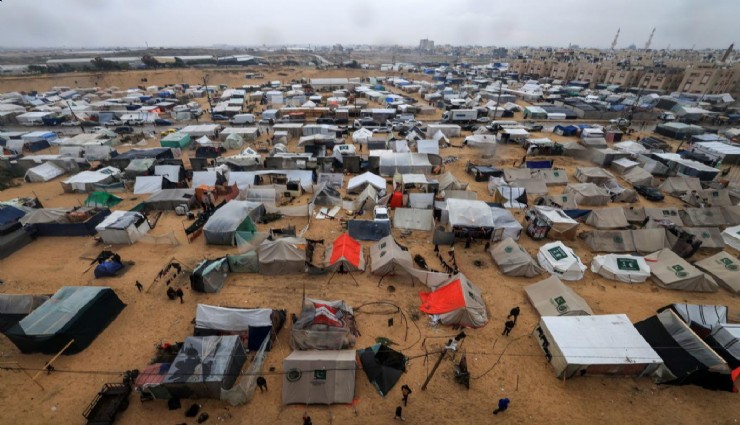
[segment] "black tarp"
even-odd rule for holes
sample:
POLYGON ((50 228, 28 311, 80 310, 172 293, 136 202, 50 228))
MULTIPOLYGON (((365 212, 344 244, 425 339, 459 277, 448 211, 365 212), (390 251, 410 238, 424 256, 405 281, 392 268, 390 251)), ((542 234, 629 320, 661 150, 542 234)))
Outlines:
POLYGON ((22 295, 0 294, 0 332, 4 332, 16 324, 49 299, 50 295, 22 295))
POLYGON ((115 319, 125 306, 112 289, 108 287, 86 287, 63 287, 47 301, 10 329, 4 333, 23 353, 32 353, 57 354, 68 342, 75 341, 63 354, 73 354, 81 352, 115 319))
POLYGON ((383 397, 390 391, 400 378, 405 371, 405 367, 407 358, 401 353, 394 350, 383 344, 376 344, 365 349, 358 350, 358 354, 364 370, 369 380, 376 388, 383 397))
POLYGON ((348 223, 348 232, 351 237, 357 240, 370 241, 377 241, 391 234, 390 222, 378 222, 367 220, 350 220, 348 223))

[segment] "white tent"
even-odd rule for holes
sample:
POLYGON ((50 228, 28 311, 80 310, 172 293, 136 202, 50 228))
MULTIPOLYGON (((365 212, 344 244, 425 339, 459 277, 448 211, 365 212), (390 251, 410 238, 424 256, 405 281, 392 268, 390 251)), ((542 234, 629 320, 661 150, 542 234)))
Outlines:
POLYGON ((162 189, 163 176, 137 176, 135 181, 134 190, 134 194, 147 194, 156 192, 162 189))
POLYGON ((510 237, 514 240, 519 240, 523 227, 516 219, 511 212, 503 208, 492 207, 491 210, 493 215, 494 227, 496 229, 503 229, 502 238, 510 237))
POLYGON ((169 180, 170 182, 177 183, 179 179, 181 168, 181 166, 177 165, 155 165, 154 174, 156 176, 163 176, 169 180))
POLYGON ((583 278, 586 267, 572 249, 568 247, 559 241, 546 244, 540 247, 537 258, 540 265, 552 274, 564 280, 571 281, 576 281, 583 278))
POLYGON ((212 187, 216 186, 217 181, 218 177, 216 171, 194 171, 192 179, 192 187, 196 188, 202 185, 212 187))
POLYGON ((591 271, 611 280, 615 280, 630 283, 643 283, 650 275, 650 268, 643 257, 620 254, 608 254, 594 257, 591 264, 591 271))
POLYGON ((139 239, 150 230, 149 224, 142 214, 136 212, 124 211, 114 211, 99 224, 95 228, 102 240, 106 244, 132 244, 139 239))
POLYGON ((29 169, 26 173, 25 180, 29 182, 45 182, 53 179, 65 173, 65 170, 51 162, 47 162, 29 169))
POLYGON ((737 226, 729 227, 725 229, 722 233, 722 238, 727 246, 731 247, 737 250, 740 250, 740 225, 737 226))
POLYGON ((373 132, 372 131, 365 128, 360 128, 359 130, 355 131, 352 135, 352 139, 354 143, 366 144, 368 140, 369 139, 373 136, 373 132))
POLYGON ((347 191, 350 192, 361 191, 368 184, 372 185, 378 190, 385 190, 386 186, 386 182, 385 179, 368 171, 360 175, 354 177, 349 180, 347 187, 347 191))

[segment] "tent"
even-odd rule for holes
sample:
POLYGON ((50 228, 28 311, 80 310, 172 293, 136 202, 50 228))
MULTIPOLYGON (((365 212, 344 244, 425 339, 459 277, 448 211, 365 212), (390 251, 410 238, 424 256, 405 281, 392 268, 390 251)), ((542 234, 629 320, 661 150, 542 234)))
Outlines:
POLYGON ((642 185, 652 187, 656 187, 656 181, 652 174, 647 171, 641 167, 634 167, 621 176, 622 178, 629 183, 633 185, 642 185))
POLYGON ((584 183, 592 183, 601 186, 609 180, 615 179, 612 174, 600 167, 577 167, 574 176, 579 182, 584 183))
POLYGON ((688 208, 678 211, 682 221, 686 226, 695 227, 718 227, 726 225, 725 218, 721 208, 719 207, 708 207, 697 208, 688 208))
POLYGON ((85 206, 92 207, 109 208, 114 206, 122 202, 122 198, 107 192, 95 191, 88 196, 84 202, 85 206))
POLYGON ((643 254, 651 253, 670 246, 663 227, 649 229, 621 230, 597 230, 584 233, 582 236, 587 246, 594 252, 626 253, 633 252, 637 252, 643 254))
POLYGON ((130 211, 114 211, 95 227, 95 229, 105 244, 132 244, 139 240, 142 236, 149 232, 150 228, 148 221, 142 214, 130 211))
POLYGON ((193 208, 196 202, 195 193, 195 189, 164 189, 154 192, 144 203, 146 210, 158 210, 160 211, 175 210, 179 205, 186 205, 188 210, 193 208))
POLYGON ((621 254, 609 254, 607 255, 600 255, 593 258, 591 265, 591 271, 611 280, 615 280, 630 283, 642 283, 650 277, 650 268, 643 257, 621 254))
POLYGON ((227 255, 227 259, 229 267, 229 271, 233 273, 259 273, 259 262, 256 250, 254 250, 241 254, 231 254, 227 255))
POLYGON ((696 385, 709 389, 717 390, 732 391, 733 387, 730 369, 727 363, 695 334, 683 320, 670 309, 665 309, 656 315, 635 324, 635 326, 640 333, 662 358, 664 363, 655 373, 657 382, 661 384, 682 385, 696 385))
POLYGON ((176 132, 166 136, 160 140, 160 146, 170 148, 174 148, 185 149, 189 147, 192 140, 190 134, 184 133, 176 132))
POLYGON ((408 359, 401 353, 392 349, 384 344, 375 344, 367 348, 356 351, 363 368, 369 380, 377 390, 381 396, 387 395, 397 382, 405 371, 408 359))
POLYGON ((663 364, 663 360, 641 335, 625 314, 614 314, 612 315, 580 316, 543 316, 533 335, 545 352, 547 358, 555 370, 556 377, 565 379, 578 376, 591 375, 642 376, 651 374, 663 364))
POLYGON ((598 229, 610 229, 625 228, 629 226, 629 224, 625 215, 623 208, 617 207, 610 207, 612 208, 595 209, 591 211, 586 220, 586 223, 598 229))
POLYGON ((95 190, 97 185, 105 185, 113 183, 116 176, 120 175, 120 171, 111 167, 107 167, 97 171, 83 171, 70 177, 66 181, 61 182, 64 192, 68 193, 77 192, 91 192, 95 190))
POLYGON ((575 281, 582 279, 585 271, 586 267, 572 249, 566 246, 561 241, 551 242, 540 247, 537 258, 540 265, 551 274, 555 275, 564 280, 575 281))
POLYGON ((528 203, 527 194, 525 187, 513 184, 509 185, 502 178, 490 177, 488 184, 488 191, 493 198, 493 202, 503 204, 504 208, 526 208, 528 203))
POLYGON ((347 224, 347 232, 351 238, 363 241, 377 241, 391 234, 391 228, 390 221, 357 220, 349 220, 347 224))
MULTIPOLYGON (((681 230, 694 236, 694 238, 702 243, 700 249, 720 250, 724 248, 725 246, 720 230, 716 227, 683 227, 681 230)), ((675 248, 679 237, 672 232, 668 231, 666 234, 671 248, 675 248)))
POLYGON ((487 321, 487 309, 479 289, 475 286, 462 274, 457 274, 451 278, 444 284, 438 287, 432 292, 420 292, 421 303, 420 311, 432 315, 435 321, 439 320, 442 324, 456 326, 477 328, 485 325, 487 321))
MULTIPOLYGON (((740 341, 740 324, 732 324, 722 323, 712 329, 711 333, 704 339, 715 352, 721 356, 728 364, 731 369, 737 374, 740 367, 740 344, 737 342, 740 341)), ((734 381, 737 381, 737 375, 734 375, 734 381)))
POLYGON ((265 339, 273 339, 284 324, 286 316, 284 310, 275 310, 263 308, 254 309, 240 308, 231 308, 201 304, 197 304, 194 331, 195 336, 227 335, 234 334, 239 335, 242 341, 246 341, 246 348, 250 351, 258 351, 265 339))
POLYGON ((557 276, 551 276, 541 281, 523 288, 530 302, 541 316, 591 315, 593 314, 592 310, 586 301, 576 293, 573 289, 562 283, 557 276))
POLYGON ((50 297, 46 295, 22 295, 0 294, 0 332, 4 332, 16 324, 49 299, 50 297))
POLYGON ((325 264, 326 269, 330 271, 348 272, 357 271, 364 271, 365 267, 365 259, 363 253, 362 247, 358 241, 354 239, 347 233, 344 233, 338 237, 326 251, 325 264))
POLYGON ((109 277, 113 277, 119 274, 126 267, 122 263, 114 261, 104 261, 96 266, 94 270, 94 277, 97 278, 109 277))
POLYGON ((25 175, 25 180, 29 182, 46 182, 51 180, 65 173, 65 170, 51 162, 47 162, 29 169, 25 175))
POLYGON ((403 274, 406 270, 413 269, 413 259, 411 253, 407 250, 402 249, 395 241, 392 235, 388 235, 370 247, 371 269, 371 274, 384 276, 388 274, 403 274))
POLYGON ((219 291, 223 287, 228 276, 229 267, 226 257, 212 260, 205 259, 198 264, 190 275, 190 279, 191 287, 194 291, 208 293, 214 293, 219 291))
POLYGON ((668 289, 702 292, 715 292, 719 289, 717 283, 710 277, 680 257, 669 249, 662 249, 646 256, 645 259, 649 262, 653 280, 658 286, 668 289))
POLYGON ((579 224, 577 221, 567 215, 562 209, 555 207, 537 205, 530 209, 531 218, 529 226, 536 225, 547 226, 550 237, 554 239, 572 239, 575 237, 579 224))
POLYGON ((712 277, 718 284, 734 294, 740 294, 740 261, 735 257, 726 252, 722 251, 714 255, 694 263, 695 266, 712 277))
POLYGON ((437 178, 439 186, 439 191, 452 190, 467 190, 468 184, 462 182, 455 177, 451 172, 448 171, 441 175, 437 178))
POLYGON ((700 334, 705 335, 709 333, 717 324, 727 323, 728 315, 728 307, 716 305, 703 305, 680 303, 665 306, 657 310, 659 313, 667 309, 671 310, 683 320, 691 329, 700 334))
POLYGON ((305 298, 303 302, 302 310, 298 320, 293 323, 290 343, 292 348, 296 350, 340 350, 353 347, 355 343, 355 328, 353 309, 342 301, 329 301, 305 298))
POLYGON ((355 388, 356 359, 357 353, 353 350, 328 350, 324 351, 310 350, 308 351, 294 351, 283 360, 283 370, 282 401, 284 405, 291 404, 348 404, 354 402, 355 388))
POLYGON ((90 345, 94 340, 117 316, 125 306, 112 289, 108 287, 86 286, 65 286, 60 289, 48 300, 4 333, 23 353, 33 353, 56 354, 70 342, 75 340, 63 354, 77 354, 90 345))
POLYGON ((493 216, 494 226, 494 233, 499 235, 499 228, 501 231, 500 238, 511 238, 515 240, 518 240, 521 234, 523 227, 516 219, 511 212, 503 208, 492 207, 491 210, 493 216))
POLYGON ((740 251, 740 225, 736 225, 738 226, 729 227, 724 230, 721 235, 723 240, 726 245, 740 251))
POLYGON ((612 198, 607 190, 592 183, 575 183, 566 185, 564 193, 574 198, 577 205, 580 206, 603 206, 608 204, 612 198))
POLYGON ((134 185, 134 189, 133 191, 135 195, 146 194, 150 194, 159 191, 164 188, 166 188, 165 183, 165 177, 161 176, 137 176, 134 185))
POLYGON ((380 191, 385 190, 386 186, 386 181, 384 178, 374 174, 369 171, 351 178, 348 182, 347 187, 347 193, 358 193, 362 191, 367 185, 372 185, 376 190, 380 191))
POLYGON ((221 245, 233 245, 235 242, 235 235, 239 232, 246 232, 254 230, 254 222, 261 214, 264 208, 261 204, 245 201, 232 200, 227 203, 216 210, 210 217, 203 228, 206 242, 210 244, 221 245))
POLYGON ((259 266, 261 274, 271 275, 301 273, 305 271, 307 259, 305 250, 307 242, 302 238, 289 237, 272 240, 264 240, 258 247, 259 266))
POLYGON ((246 353, 238 335, 227 336, 191 336, 186 338, 165 377, 162 385, 172 397, 199 399, 203 398, 216 399, 221 399, 222 391, 230 389, 234 386, 246 361, 246 353))
POLYGON ((568 181, 568 176, 566 170, 552 169, 534 169, 536 170, 531 170, 532 176, 540 178, 544 180, 547 186, 556 185, 567 185, 568 181))
POLYGON ((729 193, 729 190, 725 189, 702 189, 704 190, 688 192, 681 196, 681 200, 690 205, 696 207, 701 207, 703 206, 712 207, 733 206, 729 193))
POLYGON ((312 203, 317 206, 341 206, 342 204, 341 196, 339 190, 332 185, 326 182, 319 185, 314 191, 314 195, 311 202, 312 203))
POLYGON ((493 229, 494 225, 493 218, 493 214, 489 205, 482 201, 476 200, 453 199, 446 200, 446 203, 449 220, 449 224, 454 228, 466 228, 470 227, 475 228, 493 229))
POLYGON ((679 211, 676 207, 666 207, 659 208, 644 208, 645 216, 655 222, 663 221, 667 221, 672 223, 678 226, 684 226, 679 211))
POLYGON ((43 236, 91 236, 97 233, 95 227, 99 224, 111 213, 109 209, 105 208, 99 208, 80 207, 76 208, 42 208, 34 209, 19 220, 28 228, 31 228, 34 235, 38 237, 43 236))
POLYGON ((660 186, 661 190, 673 196, 680 197, 688 192, 697 191, 702 191, 702 187, 699 178, 693 177, 667 177, 660 186))
POLYGON ((728 226, 735 226, 740 225, 740 205, 735 205, 737 206, 723 207, 722 206, 722 210, 725 217, 726 222, 728 226))
POLYGON ((434 211, 430 209, 404 208, 398 208, 394 209, 393 224, 394 228, 428 231, 432 231, 434 224, 433 215, 434 211))
POLYGON ((544 271, 525 250, 510 237, 507 237, 492 247, 489 251, 494 261, 501 270, 504 275, 511 276, 516 276, 533 277, 542 274, 544 271))

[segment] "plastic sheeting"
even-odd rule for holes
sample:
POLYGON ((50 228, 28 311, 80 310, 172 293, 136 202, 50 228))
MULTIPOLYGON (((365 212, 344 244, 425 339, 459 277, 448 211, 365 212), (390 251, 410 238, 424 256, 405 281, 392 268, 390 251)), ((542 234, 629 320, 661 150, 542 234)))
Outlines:
POLYGON ((485 202, 476 200, 447 199, 447 207, 450 225, 462 227, 466 227, 491 228, 495 227, 494 223, 493 214, 490 207, 485 202))
POLYGON ((549 272, 563 280, 576 281, 583 278, 586 267, 572 249, 566 246, 561 241, 551 242, 540 247, 538 254, 538 263, 549 272))
POLYGON ((147 194, 154 193, 162 189, 163 179, 165 177, 159 176, 137 176, 134 187, 134 194, 147 194))
POLYGON ((644 258, 630 255, 626 255, 608 254, 609 255, 597 256, 593 258, 591 266, 591 271, 611 280, 615 280, 628 283, 642 283, 650 277, 650 268, 644 258))
POLYGON ((65 170, 58 166, 50 162, 47 162, 32 168, 27 171, 25 177, 26 181, 31 182, 44 182, 49 181, 65 173, 65 170))

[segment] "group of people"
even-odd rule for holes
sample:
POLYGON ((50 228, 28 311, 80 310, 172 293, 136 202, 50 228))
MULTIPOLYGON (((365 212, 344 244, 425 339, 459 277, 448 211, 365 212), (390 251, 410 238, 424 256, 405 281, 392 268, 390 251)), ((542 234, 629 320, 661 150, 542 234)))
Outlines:
POLYGON ((517 306, 511 309, 506 321, 504 329, 501 336, 508 336, 513 329, 516 324, 517 319, 521 309, 517 306))
POLYGON ((394 419, 398 419, 404 421, 406 420, 403 416, 403 407, 407 406, 409 396, 413 392, 410 387, 406 384, 401 386, 402 396, 402 400, 403 406, 397 406, 395 410, 395 414, 394 419))
POLYGON ((445 261, 440 252, 438 245, 435 245, 434 251, 441 263, 443 268, 447 274, 458 274, 458 267, 456 261, 454 248, 449 250, 448 253, 450 258, 451 266, 445 261))

